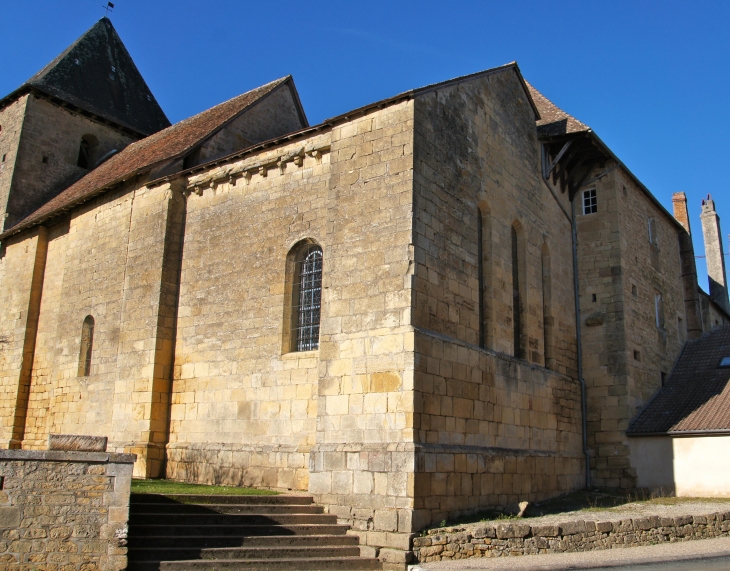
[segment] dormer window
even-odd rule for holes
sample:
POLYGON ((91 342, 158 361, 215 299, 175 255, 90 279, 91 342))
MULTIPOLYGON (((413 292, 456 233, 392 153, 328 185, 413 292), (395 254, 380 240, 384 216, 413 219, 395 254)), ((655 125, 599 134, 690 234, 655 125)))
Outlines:
POLYGON ((730 367, 730 356, 724 356, 726 357, 722 357, 718 366, 719 367, 730 367))

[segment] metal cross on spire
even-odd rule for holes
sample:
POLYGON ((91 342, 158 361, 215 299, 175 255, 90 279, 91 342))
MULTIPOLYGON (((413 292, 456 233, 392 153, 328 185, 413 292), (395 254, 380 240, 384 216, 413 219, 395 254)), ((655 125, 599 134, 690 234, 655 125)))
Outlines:
POLYGON ((111 9, 112 12, 114 8, 114 4, 111 2, 107 2, 106 6, 104 6, 105 10, 105 17, 108 17, 108 14, 111 9))

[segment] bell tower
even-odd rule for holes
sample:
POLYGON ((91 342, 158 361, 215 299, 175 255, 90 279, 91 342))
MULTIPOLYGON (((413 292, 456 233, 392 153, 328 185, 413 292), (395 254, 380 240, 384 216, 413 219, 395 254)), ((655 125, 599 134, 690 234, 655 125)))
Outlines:
POLYGON ((49 201, 72 183, 87 174, 99 164, 131 143, 167 127, 170 123, 152 94, 109 19, 102 18, 61 54, 16 90, 0 100, 0 231, 9 229, 49 201))

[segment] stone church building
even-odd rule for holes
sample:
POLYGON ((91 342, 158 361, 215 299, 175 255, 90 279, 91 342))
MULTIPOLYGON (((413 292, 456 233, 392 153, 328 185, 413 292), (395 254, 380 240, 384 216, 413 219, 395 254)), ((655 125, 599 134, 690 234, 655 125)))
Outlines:
POLYGON ((364 543, 407 550, 413 533, 430 524, 481 508, 546 498, 590 485, 629 488, 637 485, 627 427, 665 382, 685 343, 730 322, 719 221, 710 198, 702 209, 711 282, 709 295, 698 287, 685 194, 676 193, 671 215, 588 126, 558 108, 524 80, 515 63, 402 93, 310 127, 291 76, 278 79, 171 126, 106 17, 21 87, 0 101, 0 448, 43 449, 50 433, 108 435, 110 450, 136 453, 138 477, 306 490, 359 532, 364 543))

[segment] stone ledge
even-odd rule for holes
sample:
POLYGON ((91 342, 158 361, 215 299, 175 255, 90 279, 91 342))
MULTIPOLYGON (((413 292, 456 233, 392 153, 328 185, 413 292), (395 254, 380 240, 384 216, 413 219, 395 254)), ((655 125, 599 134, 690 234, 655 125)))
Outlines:
POLYGON ((443 560, 586 551, 638 546, 718 537, 730 535, 730 511, 699 515, 686 515, 667 517, 653 515, 610 521, 576 520, 562 522, 557 525, 530 525, 524 521, 492 525, 485 524, 430 530, 427 536, 414 538, 413 551, 415 560, 422 563, 443 560))
POLYGON ((74 451, 54 451, 32 450, 0 450, 0 460, 11 461, 43 461, 66 462, 100 462, 123 463, 133 464, 136 460, 137 456, 133 454, 98 452, 74 451))

